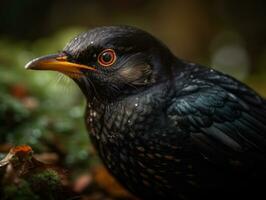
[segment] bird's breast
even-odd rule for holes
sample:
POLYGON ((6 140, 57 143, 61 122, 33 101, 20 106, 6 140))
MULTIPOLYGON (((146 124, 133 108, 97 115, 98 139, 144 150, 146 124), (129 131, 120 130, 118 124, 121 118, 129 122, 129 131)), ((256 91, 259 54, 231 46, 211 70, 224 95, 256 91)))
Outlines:
MULTIPOLYGON (((169 122, 158 99, 147 96, 142 98, 137 97, 128 101, 121 103, 106 106, 89 104, 87 109, 86 120, 90 136, 100 156, 107 167, 118 180, 126 185, 129 190, 143 193, 147 192, 152 193, 156 191, 156 193, 172 190, 178 177, 194 187, 196 184, 194 180, 193 166, 183 158, 185 155, 179 140, 180 138, 176 136, 175 130, 169 126, 169 122)), ((185 142, 185 136, 181 139, 185 142)))
POLYGON ((139 98, 137 97, 130 101, 115 103, 107 105, 92 103, 87 104, 86 119, 86 123, 88 127, 89 133, 94 138, 101 143, 109 143, 117 145, 120 145, 121 141, 123 143, 128 140, 130 141, 135 138, 143 132, 151 127, 155 120, 154 112, 152 106, 148 104, 141 102, 139 98))

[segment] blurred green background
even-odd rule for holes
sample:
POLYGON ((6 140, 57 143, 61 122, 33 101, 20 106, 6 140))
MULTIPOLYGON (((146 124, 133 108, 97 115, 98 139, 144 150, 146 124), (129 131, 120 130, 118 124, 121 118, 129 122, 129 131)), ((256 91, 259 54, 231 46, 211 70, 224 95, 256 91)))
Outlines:
POLYGON ((36 57, 47 54, 54 53, 62 49, 68 40, 80 32, 102 25, 115 25, 124 24, 136 26, 153 34, 165 42, 178 57, 198 63, 204 64, 225 72, 247 83, 261 94, 266 96, 266 1, 261 0, 245 1, 217 0, 179 0, 173 1, 145 0, 48 0, 44 1, 28 0, 0 0, 0 151, 5 151, 11 146, 21 144, 28 144, 37 152, 55 152, 60 163, 68 168, 75 168, 75 172, 87 169, 98 159, 91 147, 83 122, 83 117, 85 101, 77 87, 67 78, 52 72, 43 72, 27 71, 23 68, 27 62, 36 57))

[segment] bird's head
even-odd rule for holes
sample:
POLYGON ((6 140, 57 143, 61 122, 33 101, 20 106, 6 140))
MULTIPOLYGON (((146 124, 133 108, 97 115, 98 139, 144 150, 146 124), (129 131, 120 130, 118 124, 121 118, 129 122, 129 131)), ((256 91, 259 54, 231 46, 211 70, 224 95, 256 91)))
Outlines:
POLYGON ((128 95, 133 94, 140 90, 144 90, 156 84, 169 78, 168 74, 171 74, 171 66, 175 58, 168 48, 155 38, 146 32, 139 29, 127 26, 112 26, 96 28, 81 34, 76 37, 69 42, 61 53, 42 57, 33 60, 26 65, 26 69, 43 70, 52 70, 61 72, 72 78, 79 86, 87 98, 91 98, 95 97, 101 99, 109 101, 128 95))

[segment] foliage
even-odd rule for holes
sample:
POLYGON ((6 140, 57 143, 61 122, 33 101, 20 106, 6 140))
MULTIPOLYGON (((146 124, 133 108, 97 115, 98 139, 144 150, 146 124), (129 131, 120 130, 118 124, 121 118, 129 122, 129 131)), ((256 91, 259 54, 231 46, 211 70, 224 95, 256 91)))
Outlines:
POLYGON ((17 43, 6 40, 0 40, 0 61, 0 122, 0 144, 10 144, 14 145, 25 144, 31 145, 37 152, 46 151, 57 151, 61 154, 60 161, 70 166, 77 164, 80 165, 88 166, 88 149, 89 143, 82 119, 85 102, 82 97, 80 92, 72 82, 66 78, 58 77, 58 75, 52 72, 42 73, 42 74, 30 71, 24 69, 25 64, 31 59, 40 55, 51 53, 63 48, 63 45, 77 32, 81 31, 78 29, 70 29, 50 37, 36 41, 32 43, 17 43))

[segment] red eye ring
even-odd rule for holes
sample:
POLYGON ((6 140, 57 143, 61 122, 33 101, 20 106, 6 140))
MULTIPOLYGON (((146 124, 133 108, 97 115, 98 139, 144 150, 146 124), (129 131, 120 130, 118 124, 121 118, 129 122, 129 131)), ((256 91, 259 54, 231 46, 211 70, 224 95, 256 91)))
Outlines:
POLYGON ((97 59, 99 64, 105 67, 108 67, 112 65, 116 60, 116 54, 114 50, 112 49, 106 49, 104 50, 99 54, 97 59))

